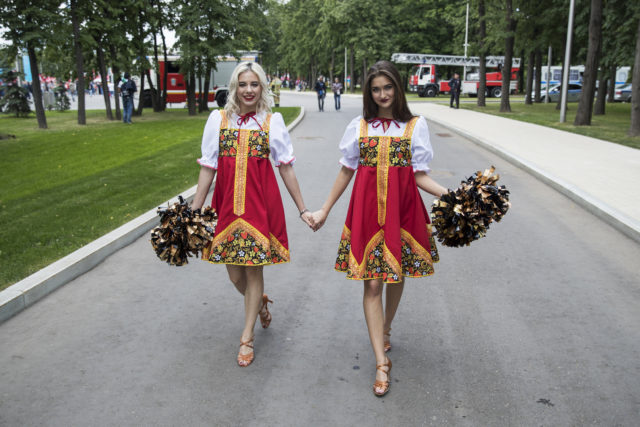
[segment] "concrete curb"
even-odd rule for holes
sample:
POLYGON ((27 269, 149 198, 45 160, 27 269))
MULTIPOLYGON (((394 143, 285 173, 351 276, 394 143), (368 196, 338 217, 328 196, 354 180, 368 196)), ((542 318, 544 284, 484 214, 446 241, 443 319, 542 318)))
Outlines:
POLYGON ((545 183, 571 199, 593 214, 606 222, 635 241, 640 242, 640 222, 634 219, 586 193, 575 186, 541 169, 536 165, 521 158, 503 149, 496 147, 489 142, 460 128, 431 117, 424 115, 429 120, 458 134, 466 138, 485 149, 499 156, 518 167, 523 169, 545 183))
MULTIPOLYGON (((68 282, 92 269, 110 255, 133 242, 157 225, 159 221, 156 207, 125 224, 99 238, 0 292, 0 324, 68 282)), ((302 120, 305 114, 305 108, 301 107, 300 114, 287 128, 290 133, 302 120)), ((195 194, 197 186, 193 186, 180 194, 186 200, 191 201, 195 194)), ((170 205, 178 201, 178 195, 160 205, 170 205)))

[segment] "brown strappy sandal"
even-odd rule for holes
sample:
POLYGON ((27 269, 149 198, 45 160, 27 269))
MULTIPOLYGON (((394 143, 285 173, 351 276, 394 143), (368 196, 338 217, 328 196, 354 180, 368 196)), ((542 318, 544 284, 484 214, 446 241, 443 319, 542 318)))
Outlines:
POLYGON ((380 364, 376 365, 376 369, 386 373, 387 377, 387 381, 383 381, 375 380, 373 387, 373 391, 376 396, 381 397, 388 393, 390 386, 390 373, 392 365, 391 360, 387 357, 387 363, 380 364), (375 390, 378 388, 382 388, 384 392, 379 393, 375 390), (384 369, 381 369, 385 367, 389 368, 385 371, 384 369))
POLYGON ((384 331, 384 335, 387 337, 390 337, 387 339, 386 337, 384 340, 384 351, 387 352, 391 350, 390 335, 391 328, 388 329, 384 331))
MULTIPOLYGON (((251 353, 246 354, 242 354, 238 353, 237 362, 240 367, 247 367, 253 362, 254 358, 254 353, 252 350, 251 353)), ((254 337, 251 338, 251 339, 245 342, 241 341, 240 347, 245 346, 253 349, 253 345, 254 337)))
POLYGON ((259 312, 260 321, 262 326, 264 329, 268 328, 271 322, 272 318, 271 314, 268 309, 268 303, 274 303, 270 300, 266 294, 263 294, 262 301, 262 306, 259 312))

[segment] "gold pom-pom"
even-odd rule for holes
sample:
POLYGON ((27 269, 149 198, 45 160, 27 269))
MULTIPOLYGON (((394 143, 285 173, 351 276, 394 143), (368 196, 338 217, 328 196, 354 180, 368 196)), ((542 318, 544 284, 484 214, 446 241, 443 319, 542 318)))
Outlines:
POLYGON ((159 259, 171 265, 181 266, 188 263, 188 257, 198 255, 213 238, 217 221, 217 213, 210 208, 206 208, 202 211, 198 210, 192 210, 180 195, 179 202, 170 207, 157 209, 160 217, 160 225, 151 230, 151 244, 159 259))
POLYGON ((436 238, 445 246, 457 247, 467 245, 473 241, 485 236, 490 224, 494 221, 499 222, 510 208, 509 193, 505 186, 496 186, 500 175, 494 174, 496 168, 492 167, 482 172, 478 171, 474 176, 469 177, 466 181, 462 181, 460 187, 454 191, 450 191, 434 201, 431 212, 433 225, 436 229, 436 238))

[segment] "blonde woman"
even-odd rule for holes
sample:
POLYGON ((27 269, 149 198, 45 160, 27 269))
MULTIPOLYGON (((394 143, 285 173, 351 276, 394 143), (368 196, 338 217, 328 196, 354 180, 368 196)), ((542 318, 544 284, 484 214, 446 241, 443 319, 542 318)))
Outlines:
POLYGON ((295 160, 289 135, 281 114, 270 112, 267 80, 262 68, 258 63, 244 62, 237 66, 231 77, 228 102, 224 109, 212 111, 205 126, 202 143, 202 157, 197 161, 201 166, 197 189, 192 208, 199 209, 204 203, 213 179, 217 176, 211 207, 218 212, 218 222, 213 242, 203 251, 203 259, 212 263, 225 264, 230 280, 244 297, 245 319, 237 361, 242 368, 250 365, 254 358, 254 326, 259 314, 263 328, 269 327, 271 316, 267 305, 270 301, 264 291, 263 266, 288 262, 290 258, 283 205, 273 169, 269 160, 271 156, 289 193, 298 209, 300 218, 310 226, 310 214, 305 206, 292 165, 295 160))

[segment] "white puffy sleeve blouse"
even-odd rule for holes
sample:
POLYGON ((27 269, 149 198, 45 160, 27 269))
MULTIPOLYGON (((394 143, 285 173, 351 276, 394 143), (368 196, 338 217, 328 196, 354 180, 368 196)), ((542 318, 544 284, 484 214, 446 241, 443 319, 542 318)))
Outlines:
MULTIPOLYGON (((430 141, 429 129, 426 119, 420 115, 414 127, 411 144, 411 150, 412 158, 411 162, 414 172, 423 171, 427 173, 431 171, 429 164, 433 158, 433 150, 430 141)), ((355 171, 358 167, 360 154, 359 145, 360 121, 363 116, 358 116, 349 123, 339 144, 339 148, 342 154, 342 157, 339 162, 344 166, 355 171)), ((368 130, 368 136, 386 136, 395 137, 403 135, 407 122, 399 122, 399 127, 392 124, 385 132, 381 126, 374 128, 369 123, 368 130)))
MULTIPOLYGON (((269 130, 269 138, 271 155, 277 167, 283 164, 292 164, 296 161, 293 152, 292 143, 282 116, 280 113, 273 113, 271 118, 269 130)), ((202 139, 201 150, 201 156, 197 161, 202 166, 217 170, 218 164, 219 138, 220 128, 222 117, 219 110, 214 110, 210 115, 205 125, 202 139)), ((244 129, 257 130, 263 127, 267 116, 267 112, 260 112, 255 116, 256 120, 251 119, 246 123, 238 125, 239 115, 233 114, 228 119, 228 123, 231 128, 239 128, 244 129)))

